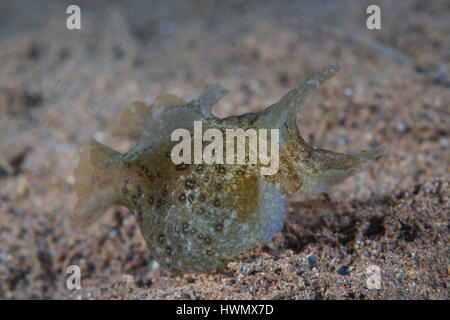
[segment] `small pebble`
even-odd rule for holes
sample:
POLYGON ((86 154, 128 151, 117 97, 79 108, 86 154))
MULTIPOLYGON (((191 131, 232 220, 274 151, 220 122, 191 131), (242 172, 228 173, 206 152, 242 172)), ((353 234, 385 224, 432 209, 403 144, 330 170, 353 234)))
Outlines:
POLYGON ((350 88, 345 88, 344 93, 346 96, 351 96, 353 94, 353 90, 350 88))
POLYGON ((410 131, 410 127, 407 123, 403 122, 401 122, 397 124, 397 128, 399 132, 406 132, 410 131))
POLYGON ((337 273, 340 275, 345 276, 349 274, 350 274, 349 270, 347 265, 343 265, 345 266, 341 266, 338 270, 337 273))
POLYGON ((338 140, 338 145, 344 146, 348 145, 349 140, 347 139, 349 138, 344 137, 340 137, 338 140))
POLYGON ((317 269, 318 268, 317 263, 315 259, 311 254, 309 257, 308 255, 308 265, 310 270, 313 270, 315 268, 317 269))

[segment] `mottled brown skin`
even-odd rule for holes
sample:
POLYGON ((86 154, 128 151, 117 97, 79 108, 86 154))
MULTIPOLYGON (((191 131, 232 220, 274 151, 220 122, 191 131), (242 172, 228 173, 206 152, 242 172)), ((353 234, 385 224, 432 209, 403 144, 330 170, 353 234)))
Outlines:
POLYGON ((227 235, 235 235, 238 227, 245 223, 249 226, 249 234, 257 232, 251 228, 258 227, 254 206, 257 202, 259 183, 255 174, 242 166, 186 164, 175 165, 167 155, 171 150, 166 150, 161 154, 146 153, 130 164, 126 176, 132 178, 124 180, 122 203, 134 214, 151 251, 157 255, 160 263, 172 272, 181 273, 183 264, 178 265, 178 261, 188 260, 194 271, 202 271, 205 264, 213 266, 213 269, 224 266, 229 259, 234 256, 234 248, 230 250, 222 244, 228 242, 227 235), (232 218, 232 208, 238 208, 237 214, 232 218), (174 206, 178 207, 176 215, 169 208, 174 206))
POLYGON ((75 187, 79 200, 72 216, 77 225, 86 226, 96 220, 111 205, 124 204, 135 217, 152 255, 163 267, 175 273, 196 272, 207 272, 225 266, 230 259, 252 248, 260 242, 268 241, 281 231, 287 212, 286 195, 294 193, 304 186, 305 193, 316 194, 358 172, 364 163, 380 154, 380 150, 351 152, 342 154, 310 147, 301 137, 296 125, 296 117, 303 103, 313 90, 336 73, 341 65, 337 64, 326 68, 296 89, 289 92, 276 104, 259 113, 252 113, 220 119, 211 114, 211 108, 227 92, 218 84, 210 84, 199 99, 186 103, 178 97, 167 95, 159 96, 153 104, 148 106, 140 102, 135 102, 127 108, 113 131, 114 135, 139 140, 135 147, 123 155, 93 140, 83 149, 78 167, 75 187), (280 134, 279 171, 273 175, 261 175, 261 164, 248 164, 248 141, 246 164, 174 164, 170 156, 174 143, 170 139, 170 133, 177 128, 187 128, 193 137, 193 121, 202 121, 203 129, 216 128, 225 133, 228 128, 279 129, 280 134))

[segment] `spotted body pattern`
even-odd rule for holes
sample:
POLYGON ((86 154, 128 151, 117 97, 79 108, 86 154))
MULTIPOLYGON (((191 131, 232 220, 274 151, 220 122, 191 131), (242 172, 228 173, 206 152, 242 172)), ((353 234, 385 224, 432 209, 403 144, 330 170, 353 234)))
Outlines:
POLYGON ((79 199, 72 218, 78 226, 87 226, 101 216, 104 211, 112 205, 125 205, 135 217, 152 255, 163 267, 175 273, 196 272, 207 272, 224 266, 233 257, 271 239, 281 231, 287 212, 286 195, 294 193, 303 187, 306 193, 314 194, 340 182, 359 171, 364 163, 380 154, 381 150, 338 153, 311 147, 302 139, 296 125, 296 118, 307 97, 318 87, 338 71, 342 64, 328 66, 299 87, 289 92, 277 103, 259 113, 252 113, 220 119, 211 114, 211 107, 228 92, 217 83, 209 84, 200 98, 187 103, 180 98, 172 95, 164 95, 157 97, 151 106, 136 101, 128 107, 113 130, 113 135, 138 140, 138 144, 127 153, 123 155, 93 140, 83 149, 78 167, 75 187, 79 199), (202 121, 205 129, 214 128, 224 131, 229 128, 280 129, 280 164, 278 173, 271 176, 261 176, 259 169, 260 165, 236 164, 174 164, 170 156, 174 144, 169 136, 176 128, 186 128, 192 132, 194 121, 202 121))

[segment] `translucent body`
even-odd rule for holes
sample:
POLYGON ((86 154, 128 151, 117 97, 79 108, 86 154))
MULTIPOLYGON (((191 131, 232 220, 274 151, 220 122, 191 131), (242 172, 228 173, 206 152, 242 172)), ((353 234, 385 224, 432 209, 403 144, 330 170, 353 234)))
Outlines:
POLYGON ((78 167, 75 188, 79 199, 73 217, 78 226, 86 226, 96 220, 111 205, 119 204, 127 206, 135 216, 152 255, 162 266, 175 273, 211 271, 224 266, 231 258, 252 248, 257 244, 271 239, 281 231, 286 215, 286 195, 294 193, 303 187, 306 193, 313 194, 320 192, 358 172, 364 163, 380 154, 381 150, 340 153, 312 148, 302 138, 296 126, 296 118, 307 97, 318 87, 337 72, 342 65, 336 64, 326 68, 299 87, 289 92, 276 104, 259 113, 252 113, 220 119, 211 114, 211 107, 228 92, 217 83, 209 85, 199 99, 187 103, 174 95, 161 95, 149 106, 137 101, 128 107, 113 130, 113 135, 139 140, 135 147, 123 155, 92 140, 83 150, 78 167), (279 171, 274 175, 260 175, 260 165, 232 164, 174 164, 169 156, 174 144, 169 137, 175 129, 184 128, 192 132, 194 121, 202 121, 204 130, 212 128, 224 131, 231 128, 252 129, 280 129, 279 171))

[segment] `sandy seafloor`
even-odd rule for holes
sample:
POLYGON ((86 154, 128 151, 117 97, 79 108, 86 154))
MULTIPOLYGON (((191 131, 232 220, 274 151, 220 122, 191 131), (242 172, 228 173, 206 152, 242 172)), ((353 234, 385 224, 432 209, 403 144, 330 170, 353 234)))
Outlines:
POLYGON ((370 31, 365 26, 367 1, 195 1, 127 2, 77 1, 82 11, 82 30, 70 31, 65 28, 65 9, 70 1, 0 1, 0 153, 16 172, 8 177, 5 163, 0 175, 0 299, 332 299, 449 299, 449 97, 450 1, 376 1, 382 7, 382 29, 370 31), (132 215, 124 208, 113 208, 95 225, 81 230, 73 227, 70 218, 76 199, 73 189, 74 175, 81 147, 92 137, 124 153, 132 146, 130 142, 111 138, 109 130, 127 104, 136 99, 148 102, 161 93, 173 93, 189 100, 197 97, 207 82, 219 81, 232 92, 214 108, 214 114, 221 116, 261 110, 275 102, 286 92, 325 66, 342 61, 345 66, 339 74, 314 93, 307 103, 298 123, 304 138, 313 145, 341 152, 385 146, 384 156, 368 164, 362 172, 313 201, 299 193, 289 198, 289 214, 283 230, 274 240, 230 261, 227 269, 210 274, 171 275, 152 260, 132 215), (80 266, 82 273, 82 290, 68 290, 66 268, 73 264, 80 266), (379 269, 379 279, 372 273, 379 269))

